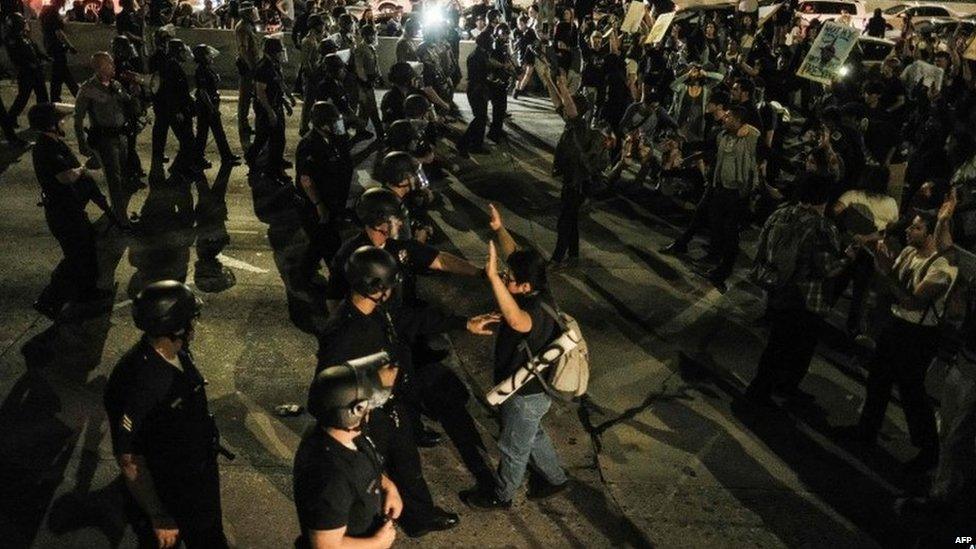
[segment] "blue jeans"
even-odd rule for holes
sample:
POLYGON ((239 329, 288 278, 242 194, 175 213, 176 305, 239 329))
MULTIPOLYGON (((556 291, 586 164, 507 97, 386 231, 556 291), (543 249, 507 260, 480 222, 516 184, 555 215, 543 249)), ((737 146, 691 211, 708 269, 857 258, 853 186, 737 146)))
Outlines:
POLYGON ((502 501, 510 501, 523 481, 527 466, 530 465, 551 484, 563 484, 567 478, 556 454, 552 441, 541 426, 541 420, 551 406, 551 399, 546 393, 524 395, 514 394, 500 406, 502 426, 498 444, 501 455, 498 470, 498 483, 495 496, 502 501))

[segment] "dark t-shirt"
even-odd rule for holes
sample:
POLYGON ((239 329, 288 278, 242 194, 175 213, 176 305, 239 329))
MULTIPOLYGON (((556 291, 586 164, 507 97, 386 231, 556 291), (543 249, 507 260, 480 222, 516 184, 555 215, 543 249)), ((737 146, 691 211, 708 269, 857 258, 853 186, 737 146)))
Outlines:
POLYGON ((310 530, 332 530, 346 526, 346 535, 353 537, 366 537, 374 534, 382 524, 381 461, 371 441, 365 435, 355 439, 358 450, 353 450, 343 445, 316 426, 306 431, 295 455, 293 481, 294 499, 303 536, 310 530))
MULTIPOLYGON (((300 141, 296 150, 296 184, 300 185, 301 176, 306 175, 311 179, 320 199, 333 216, 340 214, 345 205, 345 200, 348 196, 353 174, 354 165, 350 155, 347 138, 334 136, 328 141, 317 130, 306 134, 300 141)), ((312 206, 304 191, 299 193, 312 206)))
POLYGON ((47 53, 51 55, 63 53, 65 49, 61 41, 57 36, 57 31, 62 31, 66 28, 64 22, 57 10, 53 5, 46 5, 41 10, 39 17, 39 21, 41 26, 44 46, 47 53))
POLYGON ((468 86, 470 91, 481 90, 487 85, 488 69, 488 53, 483 49, 478 47, 467 57, 468 81, 468 86))
MULTIPOLYGON (((532 327, 528 333, 519 333, 502 320, 500 324, 495 345, 494 362, 494 380, 496 384, 507 378, 527 362, 529 357, 522 345, 523 341, 527 344, 532 356, 536 355, 542 348, 553 340, 557 330, 556 322, 541 306, 543 300, 553 306, 554 302, 548 292, 540 292, 532 296, 515 296, 518 305, 532 317, 532 327)), ((543 386, 534 378, 519 390, 519 394, 531 394, 543 392, 543 386)))
POLYGON ((254 78, 255 82, 264 83, 267 87, 266 93, 269 101, 273 108, 278 109, 284 107, 284 92, 281 71, 269 57, 265 56, 259 62, 256 68, 254 78))

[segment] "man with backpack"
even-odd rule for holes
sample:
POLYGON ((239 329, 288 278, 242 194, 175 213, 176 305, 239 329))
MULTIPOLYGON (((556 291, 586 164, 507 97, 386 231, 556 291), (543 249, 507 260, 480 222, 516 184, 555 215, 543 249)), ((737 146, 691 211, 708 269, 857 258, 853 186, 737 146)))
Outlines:
MULTIPOLYGON (((497 252, 494 242, 489 242, 489 256, 485 270, 501 315, 494 352, 494 379, 496 383, 508 378, 549 344, 559 333, 555 302, 548 290, 545 258, 534 249, 515 250, 513 240, 499 237, 510 271, 499 273, 497 252)), ((473 489, 460 492, 461 500, 471 507, 493 510, 510 508, 516 491, 521 486, 530 460, 544 481, 530 486, 528 497, 532 499, 547 498, 560 492, 568 486, 568 478, 560 463, 552 442, 540 423, 553 403, 541 378, 534 377, 500 405, 501 430, 497 444, 501 453, 494 490, 473 489)))
POLYGON ((762 229, 752 277, 767 292, 769 317, 771 327, 766 347, 761 356, 756 376, 746 389, 746 398, 755 405, 772 405, 771 396, 775 393, 791 398, 801 395, 798 386, 808 370, 822 326, 820 315, 829 310, 828 289, 829 279, 840 273, 849 261, 842 250, 838 230, 823 217, 830 187, 814 178, 804 181, 797 190, 797 203, 783 206, 771 215, 762 229))

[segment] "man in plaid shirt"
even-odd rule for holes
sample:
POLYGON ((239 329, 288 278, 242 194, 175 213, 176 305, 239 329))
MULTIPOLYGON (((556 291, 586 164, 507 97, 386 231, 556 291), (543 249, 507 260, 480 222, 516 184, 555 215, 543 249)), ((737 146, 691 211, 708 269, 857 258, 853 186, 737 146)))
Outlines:
POLYGON ((768 314, 771 324, 767 345, 761 357, 757 373, 746 392, 747 399, 755 404, 770 406, 773 393, 791 398, 800 396, 798 385, 806 374, 817 343, 822 324, 821 314, 830 308, 825 295, 831 278, 839 274, 850 260, 853 250, 843 251, 836 227, 823 217, 830 187, 825 180, 813 177, 802 180, 797 190, 798 203, 785 206, 772 214, 764 226, 760 239, 760 248, 775 244, 769 241, 771 227, 786 218, 802 235, 797 247, 795 268, 789 282, 768 292, 768 314))

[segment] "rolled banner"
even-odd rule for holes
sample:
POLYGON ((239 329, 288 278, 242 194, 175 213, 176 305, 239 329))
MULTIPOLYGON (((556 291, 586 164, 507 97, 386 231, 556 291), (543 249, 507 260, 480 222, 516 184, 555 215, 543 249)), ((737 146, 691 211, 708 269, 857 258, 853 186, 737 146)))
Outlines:
POLYGON ((530 381, 534 375, 543 373, 546 369, 559 363, 560 358, 565 354, 573 350, 579 343, 580 339, 578 335, 570 331, 567 331, 546 346, 534 357, 509 377, 498 384, 486 394, 486 401, 493 406, 500 405, 520 388, 530 381))

